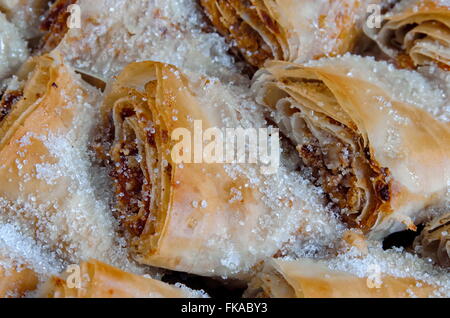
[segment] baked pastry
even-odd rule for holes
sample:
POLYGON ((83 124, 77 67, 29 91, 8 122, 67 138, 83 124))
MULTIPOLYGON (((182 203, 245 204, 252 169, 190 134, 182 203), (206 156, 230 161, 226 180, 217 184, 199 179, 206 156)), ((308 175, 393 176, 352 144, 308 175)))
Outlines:
POLYGON ((186 69, 219 77, 227 75, 236 77, 237 74, 229 74, 230 69, 235 68, 232 57, 227 54, 229 48, 220 36, 206 31, 202 13, 195 1, 149 1, 139 0, 135 1, 119 0, 57 0, 46 13, 41 24, 44 35, 40 43, 40 53, 45 54, 56 47, 64 56, 66 63, 80 71, 94 76, 106 82, 113 76, 117 75, 128 64, 136 61, 155 60, 181 66, 186 69), (76 22, 80 22, 79 28, 76 22))
POLYGON ((415 250, 423 257, 430 258, 437 264, 443 267, 450 267, 450 214, 448 213, 439 217, 435 217, 432 221, 427 224, 419 236, 415 239, 414 244, 415 250))
POLYGON ((201 0, 200 2, 210 20, 219 32, 234 43, 247 62, 256 67, 261 67, 266 60, 278 60, 303 62, 311 59, 315 59, 325 56, 335 56, 353 50, 362 32, 362 25, 366 16, 369 3, 374 4, 378 1, 352 0, 305 0, 301 1, 291 0, 247 0, 243 1, 231 0, 201 0))
POLYGON ((443 297, 450 295, 448 221, 448 187, 450 183, 450 151, 447 1, 321 0, 168 0, 0 0, 0 297, 202 297, 207 296, 171 281, 207 289, 211 295, 240 296, 248 283, 247 297, 443 297), (431 220, 422 232, 422 224, 431 220))
POLYGON ((195 292, 186 287, 174 286, 152 278, 125 272, 119 269, 104 263, 95 260, 91 260, 87 262, 83 262, 77 267, 69 268, 64 277, 52 277, 42 286, 38 292, 39 297, 50 298, 191 298, 206 297, 205 293, 195 292))
MULTIPOLYGON (((283 242, 274 239, 281 233, 290 234, 290 216, 295 207, 304 212, 305 207, 300 205, 298 198, 287 196, 268 202, 260 184, 265 174, 264 165, 256 168, 251 176, 240 172, 238 164, 230 164, 220 158, 204 156, 193 148, 180 147, 181 140, 192 146, 187 138, 198 145, 198 130, 206 132, 211 128, 219 132, 226 127, 240 127, 238 118, 242 114, 223 101, 212 103, 208 98, 208 85, 212 84, 208 78, 186 76, 173 66, 156 62, 142 62, 128 65, 112 84, 107 87, 105 100, 102 110, 108 131, 101 134, 111 137, 106 141, 116 190, 117 216, 125 232, 134 258, 144 264, 208 276, 235 276, 247 273, 252 266, 264 258, 275 254, 283 242), (179 132, 190 133, 192 138, 183 136, 179 132)), ((274 195, 276 176, 272 180, 274 187, 269 195, 274 195)))
POLYGON ((0 12, 0 85, 0 94, 2 89, 1 85, 3 80, 14 73, 28 57, 28 50, 26 42, 22 38, 19 32, 15 26, 7 20, 6 16, 0 12))
POLYGON ((0 266, 0 298, 18 297, 22 297, 28 292, 35 290, 37 286, 38 282, 38 277, 36 273, 32 270, 23 266, 8 267, 4 267, 0 266))
POLYGON ((76 0, 56 0, 50 7, 45 14, 44 18, 40 25, 40 29, 44 34, 40 41, 39 49, 43 52, 49 52, 57 47, 69 29, 68 24, 68 20, 70 17, 69 6, 76 3, 76 0))
POLYGON ((250 288, 247 292, 248 296, 269 298, 398 298, 419 297, 426 298, 434 295, 438 287, 424 283, 411 277, 404 277, 400 278, 379 273, 374 273, 373 277, 359 277, 350 273, 330 269, 323 263, 307 259, 287 260, 275 259, 265 265, 265 269, 257 275, 250 284, 250 288))
POLYGON ((395 59, 398 65, 402 67, 413 68, 422 65, 426 65, 431 63, 436 64, 444 70, 450 70, 450 5, 444 1, 434 0, 403 0, 393 9, 382 16, 381 27, 370 28, 366 26, 365 31, 368 36, 375 40, 383 52, 395 59))
MULTIPOLYGON (((308 169, 311 180, 324 189, 343 217, 349 224, 362 228, 372 238, 382 238, 388 234, 406 228, 415 229, 415 225, 424 220, 423 208, 444 202, 450 175, 450 135, 449 126, 438 121, 422 109, 395 99, 389 91, 359 77, 353 77, 337 58, 310 66, 284 62, 270 62, 255 75, 253 87, 259 103, 267 106, 281 130, 294 144, 304 164, 308 169)), ((367 79, 372 78, 367 72, 367 79)))

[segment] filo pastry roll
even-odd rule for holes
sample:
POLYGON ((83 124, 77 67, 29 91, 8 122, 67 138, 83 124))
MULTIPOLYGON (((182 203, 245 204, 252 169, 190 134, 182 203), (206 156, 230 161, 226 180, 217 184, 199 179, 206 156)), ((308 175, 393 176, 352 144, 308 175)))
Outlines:
MULTIPOLYGON (((213 104, 208 98, 208 85, 221 85, 217 83, 212 84, 210 79, 195 76, 188 78, 173 66, 154 62, 142 62, 128 65, 112 84, 108 86, 104 105, 102 109, 111 138, 107 151, 110 157, 113 178, 115 183, 117 207, 116 217, 120 220, 135 259, 144 264, 208 276, 235 276, 248 272, 255 263, 277 252, 283 242, 276 239, 282 233, 290 232, 289 215, 298 202, 295 198, 282 196, 269 202, 259 185, 255 185, 246 174, 239 172, 240 164, 217 163, 219 161, 197 160, 194 150, 176 148, 182 138, 173 134, 179 129, 192 133, 192 141, 188 141, 189 147, 194 140, 197 129, 194 125, 201 122, 201 130, 239 127, 239 112, 221 100, 213 104), (187 154, 193 161, 175 159, 178 154, 187 154)), ((252 178, 264 179, 260 169, 256 168, 252 178)))
POLYGON ((436 217, 426 225, 419 236, 414 240, 414 248, 422 257, 429 258, 442 267, 450 267, 450 212, 439 217, 436 217))
POLYGON ((362 32, 362 25, 369 5, 379 1, 351 0, 305 0, 301 1, 293 0, 248 0, 244 1, 232 0, 201 0, 200 2, 206 14, 218 31, 236 45, 237 49, 250 64, 260 68, 266 60, 280 60, 301 62, 325 56, 334 56, 353 50, 362 32))
POLYGON ((37 296, 43 298, 190 298, 207 297, 205 293, 195 291, 183 286, 174 286, 152 278, 123 271, 120 269, 92 259, 79 265, 73 265, 68 268, 65 274, 60 277, 54 276, 49 279, 37 292, 37 296))
POLYGON ((331 202, 347 222, 353 226, 362 228, 372 238, 380 238, 390 233, 407 228, 415 230, 415 225, 424 220, 425 215, 421 211, 426 207, 443 202, 450 178, 450 134, 448 124, 439 122, 423 110, 395 99, 387 91, 359 77, 352 77, 345 65, 336 58, 309 66, 283 62, 269 62, 265 69, 260 70, 255 77, 253 86, 258 102, 268 107, 270 113, 282 131, 296 147, 304 165, 306 175, 327 193, 331 202))
POLYGON ((263 270, 255 276, 245 294, 250 297, 275 298, 395 298, 418 297, 424 298, 434 296, 439 288, 411 277, 397 277, 374 272, 374 276, 360 277, 350 273, 331 269, 324 263, 308 259, 290 260, 274 259, 266 264, 263 270))
POLYGON ((18 80, 12 81, 3 95, 0 106, 0 179, 4 181, 0 185, 0 220, 20 227, 21 232, 35 239, 47 247, 58 251, 58 256, 68 261, 76 261, 80 255, 90 256, 95 253, 104 257, 107 250, 113 249, 105 242, 110 242, 114 233, 113 219, 109 220, 101 214, 103 206, 96 201, 96 197, 80 190, 91 186, 90 180, 85 177, 83 158, 77 151, 87 151, 81 144, 88 138, 90 118, 85 117, 87 113, 91 114, 100 93, 82 81, 80 76, 62 62, 62 58, 56 51, 51 54, 33 58, 26 63, 18 74, 18 80), (105 237, 100 238, 96 236, 99 232, 106 233, 105 237))
POLYGON ((367 35, 377 42, 382 51, 391 57, 396 59, 398 65, 402 67, 414 68, 418 66, 434 63, 445 70, 450 70, 450 3, 447 1, 433 0, 403 0, 393 9, 385 14, 382 18, 381 27, 370 28, 366 26, 365 31, 367 35))

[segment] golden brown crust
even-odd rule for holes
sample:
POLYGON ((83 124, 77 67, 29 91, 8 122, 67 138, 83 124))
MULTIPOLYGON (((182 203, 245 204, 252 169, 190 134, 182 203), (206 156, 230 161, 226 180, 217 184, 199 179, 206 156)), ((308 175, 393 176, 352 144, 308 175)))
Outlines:
POLYGON ((228 39, 231 43, 235 43, 240 52, 251 65, 258 66, 262 66, 267 59, 273 59, 274 56, 267 45, 264 42, 263 38, 246 22, 236 13, 236 7, 245 7, 240 1, 222 1, 201 0, 201 4, 202 4, 208 17, 220 33, 228 39))
MULTIPOLYGON (((50 54, 33 58, 25 64, 18 77, 24 79, 21 97, 12 104, 7 114, 0 123, 0 178, 7 181, 0 184, 0 197, 2 201, 2 215, 5 220, 12 219, 23 227, 24 232, 39 241, 39 236, 46 235, 49 227, 54 225, 50 219, 55 217, 59 211, 66 209, 74 200, 74 193, 70 188, 73 183, 68 175, 60 172, 56 166, 60 159, 51 148, 54 142, 50 144, 50 140, 72 132, 78 135, 76 120, 80 119, 87 104, 97 93, 84 83, 80 79, 71 68, 63 64, 62 59, 58 52, 54 51, 50 54), (43 174, 38 169, 43 166, 51 166, 48 172, 43 174)), ((66 252, 65 248, 69 246, 66 235, 55 235, 52 231, 52 237, 44 242, 51 248, 60 248, 62 253, 66 252)))
POLYGON ((30 76, 23 89, 23 96, 17 101, 0 123, 0 143, 1 163, 0 175, 7 180, 11 181, 0 186, 0 194, 2 198, 13 201, 26 199, 30 195, 34 195, 38 198, 42 198, 42 203, 50 199, 49 193, 55 192, 50 190, 53 186, 47 184, 44 180, 40 180, 36 177, 35 166, 43 162, 53 162, 52 156, 41 140, 37 138, 28 144, 23 146, 17 141, 27 135, 46 136, 52 131, 56 132, 62 129, 69 129, 74 116, 74 107, 66 107, 68 100, 76 100, 77 96, 83 93, 79 82, 74 79, 74 74, 62 64, 57 54, 52 56, 47 55, 35 58, 28 62, 32 69, 30 76), (26 164, 20 169, 14 163, 15 158, 22 152, 27 154, 25 159, 26 164), (27 174, 35 177, 25 181, 22 174, 27 174))
MULTIPOLYGON (((107 88, 103 111, 105 122, 112 134, 112 141, 108 150, 111 161, 116 187, 117 214, 123 225, 133 255, 140 263, 208 276, 224 275, 231 276, 245 275, 253 265, 264 257, 275 254, 282 243, 264 239, 269 232, 283 227, 284 219, 271 215, 289 213, 290 209, 271 209, 259 188, 251 184, 248 176, 238 171, 232 176, 227 169, 236 169, 224 163, 190 162, 176 163, 171 153, 178 141, 173 139, 174 129, 186 129, 189 133, 194 133, 194 122, 201 121, 203 130, 213 127, 224 128, 224 116, 230 121, 229 125, 238 127, 236 110, 221 101, 211 107, 204 107, 206 86, 211 84, 208 79, 200 78, 192 81, 173 66, 155 62, 142 62, 129 64, 115 81, 107 88), (239 189, 240 200, 233 199, 235 189, 239 189), (234 251, 232 256, 223 253, 227 248, 234 251), (255 253, 249 252, 249 246, 254 246, 255 253), (263 222, 259 221, 270 216, 269 221, 263 222), (278 221, 277 229, 273 228, 278 221)), ((297 205, 295 197, 284 204, 297 205)))

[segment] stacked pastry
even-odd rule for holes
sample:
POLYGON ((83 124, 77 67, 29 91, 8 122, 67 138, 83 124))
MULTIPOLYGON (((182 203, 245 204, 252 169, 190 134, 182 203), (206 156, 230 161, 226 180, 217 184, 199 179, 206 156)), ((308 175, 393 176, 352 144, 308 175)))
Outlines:
POLYGON ((14 74, 0 89, 0 285, 0 297, 22 296, 95 298, 112 297, 205 297, 205 293, 160 281, 161 275, 174 271, 248 284, 245 297, 434 297, 450 295, 449 265, 450 245, 449 234, 450 126, 435 114, 448 112, 448 98, 436 83, 415 70, 397 70, 394 66, 415 69, 427 64, 444 78, 448 77, 450 32, 449 7, 443 0, 404 0, 382 13, 379 27, 366 22, 367 14, 380 7, 382 1, 348 0, 260 0, 200 0, 198 5, 185 0, 151 1, 98 0, 95 4, 82 0, 55 0, 40 20, 42 37, 28 29, 37 22, 31 18, 24 30, 15 17, 27 4, 42 14, 48 2, 0 2, 0 45, 4 53, 0 59, 0 81, 14 74), (265 165, 222 160, 194 134, 214 131, 215 140, 228 129, 245 127, 268 129, 278 138, 277 127, 281 131, 282 159, 277 171, 267 170, 265 165), (7 227, 11 225, 59 263, 44 276, 23 247, 10 254, 7 227), (382 251, 380 241, 398 231, 416 232, 404 251, 382 251), (349 54, 367 43, 364 33, 385 53, 386 62, 349 54), (71 4, 80 6, 82 29, 68 27, 67 21, 71 4), (229 49, 257 71, 250 83, 241 72, 246 69, 226 53, 229 49), (17 70, 29 54, 23 39, 40 42, 32 57, 17 70), (200 10, 204 12, 212 28, 207 29, 200 10), (392 268, 394 258, 404 269, 392 268), (194 12, 195 19, 185 19, 194 12))
POLYGON ((53 200, 61 202, 67 196, 64 192, 65 182, 61 181, 60 186, 50 184, 40 178, 36 172, 36 166, 46 162, 52 162, 52 155, 49 150, 44 144, 44 138, 52 133, 63 133, 69 129, 77 112, 76 105, 70 105, 71 101, 83 96, 87 98, 88 92, 83 90, 82 84, 75 79, 73 72, 65 67, 62 63, 60 58, 56 55, 39 57, 32 59, 23 68, 21 78, 28 79, 7 88, 3 95, 1 104, 2 114, 0 125, 1 170, 2 179, 9 181, 2 184, 1 191, 2 198, 11 202, 23 203, 31 197, 39 204, 53 200), (23 153, 22 160, 18 161, 17 152, 23 153), (30 141, 26 143, 19 142, 28 136, 30 141), (25 174, 29 178, 22 178, 25 174))

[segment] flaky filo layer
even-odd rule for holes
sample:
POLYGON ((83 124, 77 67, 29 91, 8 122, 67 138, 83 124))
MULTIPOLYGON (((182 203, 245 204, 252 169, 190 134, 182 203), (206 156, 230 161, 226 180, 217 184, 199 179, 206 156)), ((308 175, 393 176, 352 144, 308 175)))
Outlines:
POLYGON ((60 277, 55 276, 50 278, 44 285, 39 288, 36 296, 42 298, 188 298, 205 297, 206 295, 199 292, 195 292, 186 287, 177 287, 152 278, 138 275, 124 271, 120 269, 92 259, 79 265, 73 265, 68 268, 65 274, 60 277))
MULTIPOLYGON (((225 102, 211 103, 207 95, 210 78, 188 78, 173 66, 154 62, 142 62, 128 65, 112 84, 107 87, 103 113, 111 136, 109 153, 115 182, 117 208, 116 217, 120 220, 135 259, 142 263, 165 268, 208 276, 236 276, 249 271, 253 265, 263 258, 275 254, 282 243, 274 239, 278 234, 292 231, 287 228, 290 211, 286 206, 294 207, 298 199, 280 198, 280 208, 269 206, 258 185, 253 185, 248 176, 239 172, 239 165, 206 162, 202 160, 198 163, 175 163, 171 152, 179 141, 173 134, 176 129, 184 129, 193 136, 189 144, 193 146, 195 136, 194 123, 200 120, 203 132, 210 128, 239 127, 238 112, 225 102)), ((261 178, 258 170, 251 178, 261 178)), ((194 148, 188 155, 193 157, 194 148)))
POLYGON ((433 63, 446 70, 450 70, 450 3, 445 3, 445 1, 433 0, 403 0, 391 11, 385 14, 382 18, 381 27, 365 28, 366 34, 377 42, 380 48, 389 56, 396 59, 399 65, 403 67, 413 68, 422 65, 433 63))
POLYGON ((261 67, 266 60, 280 60, 301 62, 325 56, 334 56, 353 50, 362 31, 362 24, 367 12, 368 5, 378 3, 378 1, 352 0, 306 0, 302 1, 292 0, 248 0, 244 1, 232 0, 201 0, 200 2, 205 12, 216 29, 233 43, 248 62, 254 66, 261 67))
POLYGON ((436 120, 423 110, 394 99, 389 93, 362 78, 352 77, 343 65, 331 61, 320 66, 306 66, 285 62, 271 62, 255 76, 253 87, 259 103, 267 106, 280 128, 296 146, 308 174, 311 179, 324 189, 345 220, 355 226, 359 226, 374 237, 382 237, 390 233, 404 228, 403 223, 411 229, 415 228, 414 224, 423 221, 422 209, 441 202, 445 196, 450 175, 449 149, 450 137, 449 126, 436 120))
MULTIPOLYGON (((77 178, 63 162, 68 162, 75 167, 72 154, 61 151, 61 147, 75 153, 80 146, 77 142, 84 142, 89 133, 84 116, 93 108, 99 95, 97 91, 82 81, 75 71, 63 63, 61 56, 56 51, 51 54, 32 58, 23 66, 18 75, 19 82, 9 85, 0 102, 0 179, 4 181, 0 185, 0 222, 16 224, 22 231, 47 247, 58 251, 58 255, 67 259, 76 259, 76 253, 90 253, 89 247, 101 245, 91 241, 97 238, 89 232, 88 224, 96 218, 92 212, 89 220, 82 220, 82 212, 90 213, 90 208, 82 205, 90 199, 78 190, 77 178), (84 236, 80 240, 75 242, 75 235, 84 236), (83 249, 76 247, 78 243, 84 245, 83 249), (71 226, 77 227, 77 231, 71 231, 71 226)), ((98 229, 105 224, 98 224, 98 229)))
POLYGON ((36 167, 47 163, 51 164, 55 162, 54 156, 45 144, 46 137, 55 134, 63 134, 71 128, 75 116, 79 110, 77 106, 79 100, 84 98, 88 100, 88 95, 91 91, 81 81, 74 71, 63 64, 62 58, 58 52, 30 59, 22 68, 19 73, 19 77, 22 81, 15 90, 7 90, 2 98, 0 106, 2 110, 0 125, 0 178, 7 181, 0 184, 0 197, 11 202, 23 203, 31 200, 37 204, 41 204, 50 201, 55 203, 66 198, 65 188, 66 182, 57 176, 49 177, 58 179, 59 182, 50 182, 38 174, 36 167))
POLYGON ((256 275, 249 285, 246 295, 250 297, 275 298, 403 298, 416 297, 425 298, 435 296, 439 287, 425 283, 412 277, 397 277, 375 272, 367 277, 360 277, 350 273, 331 269, 324 263, 308 259, 290 260, 275 259, 268 262, 262 271, 256 275))

